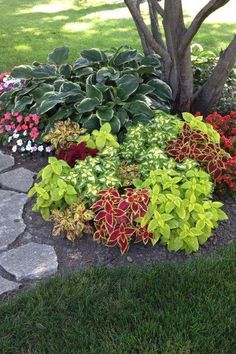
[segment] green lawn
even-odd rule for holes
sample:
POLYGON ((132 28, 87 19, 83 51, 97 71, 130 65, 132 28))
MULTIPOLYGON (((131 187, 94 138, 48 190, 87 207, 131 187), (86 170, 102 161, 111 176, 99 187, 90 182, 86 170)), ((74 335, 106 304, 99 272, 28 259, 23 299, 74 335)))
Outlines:
POLYGON ((236 247, 229 247, 207 259, 202 258, 186 264, 160 264, 144 269, 134 267, 111 270, 100 268, 71 276, 63 279, 58 277, 29 291, 0 307, 0 352, 6 354, 46 353, 55 354, 164 354, 236 354, 236 261, 236 247))
MULTIPOLYGON (((158 264, 144 269, 135 267, 111 270, 99 268, 64 278, 57 277, 7 301, 0 306, 0 353, 7 354, 178 354, 236 354, 236 246, 229 246, 222 249, 208 258, 199 257, 196 261, 183 264, 158 264)), ((140 49, 139 41, 132 20, 128 18, 123 4, 90 0, 84 1, 60 0, 0 0, 0 5, 2 16, 0 24, 0 72, 22 63, 30 63, 35 60, 45 61, 48 53, 55 47, 67 44, 71 49, 70 61, 74 60, 81 49, 93 47, 107 48, 128 44, 140 49)), ((203 26, 196 40, 207 49, 218 50, 227 45, 236 29, 236 24, 208 24, 203 26)))
MULTIPOLYGON (((119 3, 115 2, 107 2, 96 0, 66 0, 62 1, 56 0, 0 0, 0 6, 2 15, 0 25, 1 40, 0 43, 0 72, 11 68, 15 65, 24 64, 29 64, 36 60, 45 62, 48 54, 53 48, 65 44, 69 45, 71 49, 71 61, 78 57, 78 53, 84 48, 97 47, 104 49, 115 47, 125 44, 131 45, 136 48, 140 48, 139 40, 132 19, 128 18, 128 13, 123 2, 119 3)), ((229 42, 236 28, 236 24, 224 24, 207 24, 203 27, 196 40, 209 49, 219 50, 229 42)))

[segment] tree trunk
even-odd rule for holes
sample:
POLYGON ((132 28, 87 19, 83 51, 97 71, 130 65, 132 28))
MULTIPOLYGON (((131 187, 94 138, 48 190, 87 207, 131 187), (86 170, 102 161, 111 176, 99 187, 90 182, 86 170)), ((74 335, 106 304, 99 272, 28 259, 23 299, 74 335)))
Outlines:
POLYGON ((208 81, 193 95, 193 73, 192 69, 190 48, 191 42, 198 31, 201 25, 208 16, 215 11, 229 2, 231 0, 210 0, 198 13, 188 28, 185 27, 182 6, 182 0, 165 0, 163 8, 159 3, 160 0, 148 0, 151 29, 145 24, 139 8, 140 0, 124 0, 133 18, 140 36, 145 55, 155 52, 163 59, 164 67, 163 79, 172 87, 173 97, 172 112, 179 113, 186 111, 208 113, 219 99, 228 76, 236 61, 236 35, 226 50, 221 53, 219 61, 208 81), (165 40, 162 37, 159 25, 160 18, 162 18, 165 40))

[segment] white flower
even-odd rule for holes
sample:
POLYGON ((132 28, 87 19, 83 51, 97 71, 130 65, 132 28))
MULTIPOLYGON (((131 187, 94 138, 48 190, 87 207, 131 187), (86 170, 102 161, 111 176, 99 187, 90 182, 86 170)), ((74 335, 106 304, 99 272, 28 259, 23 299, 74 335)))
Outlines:
POLYGON ((31 152, 36 152, 37 150, 37 145, 36 145, 32 147, 31 148, 31 152))
POLYGON ((32 149, 31 145, 26 145, 26 148, 24 148, 28 151, 31 151, 32 149))
POLYGON ((46 150, 47 153, 50 153, 52 151, 52 147, 51 146, 47 146, 45 150, 46 150))
POLYGON ((38 146, 38 151, 42 152, 44 149, 43 145, 39 145, 41 146, 38 146))
POLYGON ((11 135, 8 139, 8 143, 9 142, 12 140, 12 136, 11 135))
POLYGON ((16 152, 17 150, 17 146, 15 144, 12 148, 12 152, 16 152))
POLYGON ((16 142, 18 146, 22 146, 23 144, 23 143, 22 139, 17 140, 16 142))
POLYGON ((23 147, 22 146, 20 150, 23 152, 25 152, 26 149, 23 147))
POLYGON ((27 136, 27 132, 26 129, 23 133, 23 136, 27 136))
POLYGON ((19 137, 19 133, 18 135, 14 130, 13 138, 16 139, 19 137))

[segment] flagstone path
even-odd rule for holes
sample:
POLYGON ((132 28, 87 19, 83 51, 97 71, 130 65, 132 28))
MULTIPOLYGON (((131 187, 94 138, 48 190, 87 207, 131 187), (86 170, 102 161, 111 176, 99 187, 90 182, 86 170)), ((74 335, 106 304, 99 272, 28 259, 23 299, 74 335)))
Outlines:
POLYGON ((22 281, 41 278, 57 272, 58 264, 57 256, 53 246, 34 242, 32 242, 31 237, 23 237, 26 226, 23 219, 23 215, 24 207, 28 199, 27 193, 33 183, 35 174, 31 171, 21 167, 17 168, 13 157, 0 152, 0 295, 9 291, 16 290, 21 286, 22 281), (22 237, 22 241, 19 246, 17 240, 22 237))

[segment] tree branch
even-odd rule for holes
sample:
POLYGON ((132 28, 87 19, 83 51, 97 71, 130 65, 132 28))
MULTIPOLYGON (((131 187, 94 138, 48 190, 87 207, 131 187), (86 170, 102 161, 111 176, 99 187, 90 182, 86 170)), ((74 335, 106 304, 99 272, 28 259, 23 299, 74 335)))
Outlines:
POLYGON ((137 28, 139 28, 142 32, 145 37, 146 40, 155 52, 162 57, 162 58, 167 65, 170 65, 170 61, 171 61, 170 57, 167 51, 159 44, 156 41, 153 37, 152 34, 145 23, 135 4, 136 3, 132 0, 124 0, 124 1, 130 12, 136 24, 137 28))
POLYGON ((155 7, 156 0, 147 0, 148 2, 150 19, 151 21, 151 28, 153 36, 157 43, 161 45, 161 47, 165 49, 165 44, 162 38, 162 35, 160 31, 158 19, 158 13, 155 7))
POLYGON ((153 3, 153 5, 155 9, 158 13, 160 15, 163 17, 164 13, 164 10, 158 2, 159 1, 161 0, 156 0, 152 1, 153 3))
POLYGON ((198 13, 187 30, 184 36, 181 44, 179 50, 181 52, 183 52, 191 42, 193 38, 196 34, 198 31, 200 27, 207 17, 218 9, 222 7, 227 4, 230 0, 210 0, 198 13))
POLYGON ((216 103, 220 97, 224 86, 230 72, 233 68, 236 61, 236 35, 235 35, 228 47, 220 53, 220 57, 217 64, 208 80, 195 94, 193 98, 193 102, 192 106, 194 112, 199 111, 204 114, 209 113, 211 109, 216 103))

